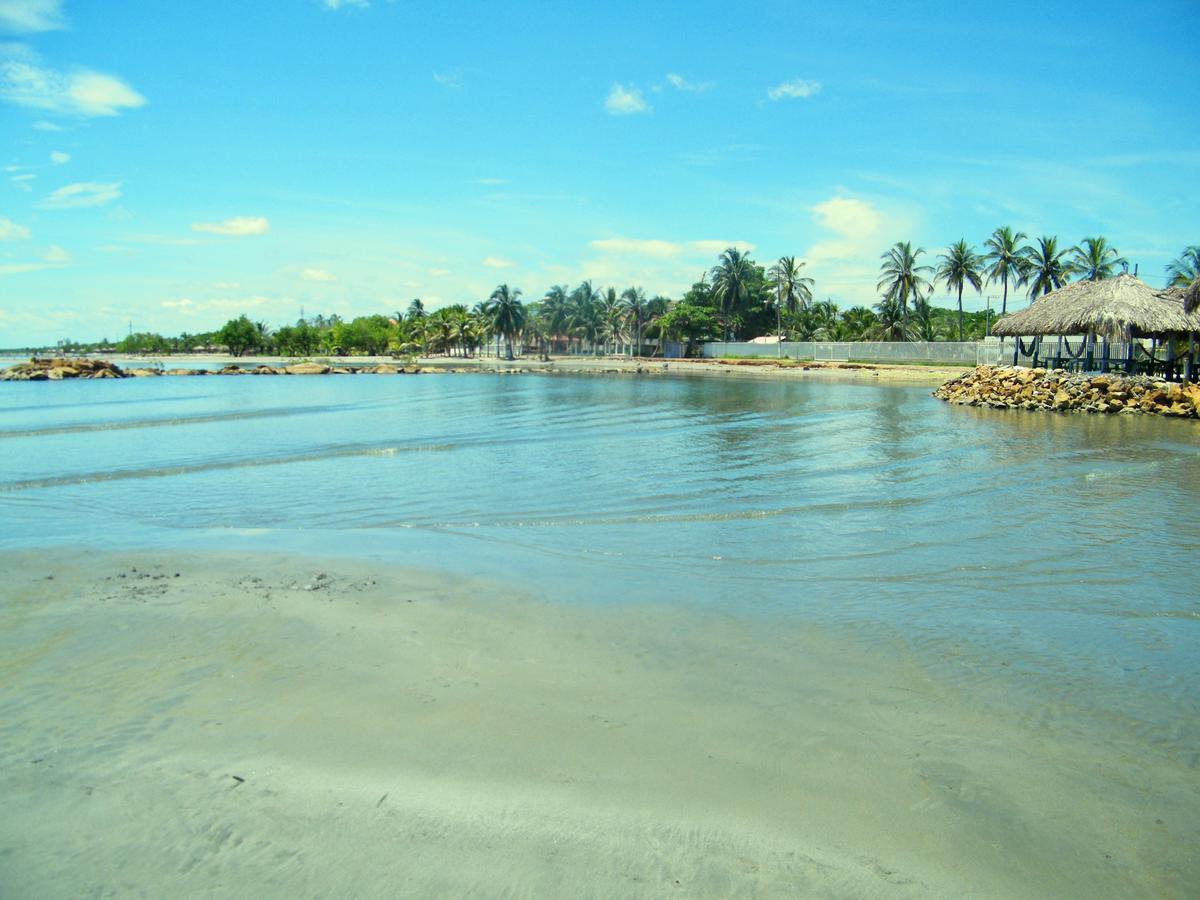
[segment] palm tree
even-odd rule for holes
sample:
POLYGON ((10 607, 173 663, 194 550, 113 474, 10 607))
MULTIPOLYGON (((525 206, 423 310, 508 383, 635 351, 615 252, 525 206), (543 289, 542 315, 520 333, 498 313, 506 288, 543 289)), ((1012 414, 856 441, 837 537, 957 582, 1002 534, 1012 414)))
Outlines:
POLYGON ((753 275, 754 265, 750 257, 734 247, 729 247, 721 255, 718 265, 712 269, 713 287, 719 313, 728 320, 732 319, 748 301, 753 275))
POLYGON ((568 341, 568 330, 571 317, 571 302, 566 285, 555 285, 549 289, 542 301, 542 313, 548 334, 548 339, 553 343, 559 336, 568 341))
POLYGON ((408 309, 408 318, 413 319, 417 319, 422 318, 426 315, 424 305, 420 298, 414 298, 410 303, 408 309))
POLYGON ((1180 256, 1170 262, 1167 267, 1168 287, 1187 287, 1200 277, 1200 245, 1193 245, 1186 248, 1180 256))
POLYGON ((1109 245, 1104 236, 1084 238, 1082 244, 1070 249, 1073 254, 1072 269, 1082 276, 1082 280, 1097 281, 1112 277, 1117 266, 1128 267, 1127 260, 1120 256, 1116 248, 1109 245))
POLYGON ((1065 248, 1059 249, 1056 236, 1044 236, 1038 240, 1037 248, 1027 247, 1024 254, 1027 278, 1030 285, 1029 296, 1032 301, 1065 285, 1074 271, 1072 263, 1063 259, 1070 250, 1065 248))
POLYGON ((600 298, 600 293, 592 284, 591 280, 585 280, 571 292, 570 298, 571 302, 570 317, 568 324, 569 331, 574 332, 580 339, 580 345, 585 340, 594 344, 597 332, 596 307, 600 298))
POLYGON ((1002 316, 1006 314, 1007 293, 1010 281, 1017 287, 1025 283, 1024 250, 1020 243, 1028 237, 1022 232, 1014 232, 1008 225, 996 229, 984 245, 987 252, 982 260, 990 267, 985 271, 989 281, 993 283, 998 280, 1003 284, 1002 316))
POLYGON ((934 281, 942 281, 948 291, 957 290, 958 310, 958 338, 960 342, 964 340, 963 334, 964 330, 962 296, 964 285, 969 283, 979 293, 982 288, 982 277, 981 268, 983 261, 973 248, 969 247, 963 238, 948 247, 947 253, 939 256, 940 263, 934 281))
POLYGON ((901 308, 899 300, 885 295, 876 306, 878 313, 871 327, 869 334, 876 339, 887 341, 904 341, 907 336, 906 316, 901 308))
POLYGON ((522 292, 518 289, 510 289, 507 284, 500 284, 489 297, 489 307, 496 332, 504 337, 507 343, 507 360, 513 360, 513 344, 525 321, 525 309, 519 298, 522 292))
POLYGON ((610 286, 602 294, 598 309, 598 317, 606 345, 611 339, 614 353, 620 337, 620 328, 622 316, 622 304, 615 288, 610 286))
POLYGON ((640 287, 629 287, 622 294, 623 307, 627 316, 627 321, 632 318, 633 324, 633 336, 635 341, 631 356, 640 356, 642 344, 642 328, 646 310, 646 300, 645 291, 640 287))
POLYGON ((785 256, 780 258, 768 273, 775 292, 775 303, 777 314, 777 331, 782 342, 782 311, 785 307, 789 313, 794 314, 799 306, 807 307, 811 304, 812 298, 811 286, 815 283, 812 278, 800 276, 800 271, 807 263, 790 256, 785 256))
POLYGON ((923 247, 913 250, 910 242, 897 242, 890 250, 881 256, 883 262, 880 268, 881 277, 876 289, 884 291, 884 296, 899 303, 902 318, 907 321, 908 304, 910 300, 922 299, 931 287, 925 275, 933 271, 931 266, 917 264, 918 257, 926 252, 923 247))

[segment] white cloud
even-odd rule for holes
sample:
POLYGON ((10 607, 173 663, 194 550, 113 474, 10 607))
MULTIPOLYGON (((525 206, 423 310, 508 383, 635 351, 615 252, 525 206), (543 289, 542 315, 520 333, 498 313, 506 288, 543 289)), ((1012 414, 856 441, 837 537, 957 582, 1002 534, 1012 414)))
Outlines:
POLYGON ((676 73, 668 73, 666 76, 666 81, 677 90, 689 92, 703 92, 708 90, 713 86, 713 82, 691 82, 676 73))
POLYGON ((264 217, 235 217, 214 223, 197 222, 191 224, 191 231, 238 237, 242 236, 259 235, 267 233, 269 229, 269 221, 264 217))
POLYGON ((458 89, 462 87, 462 81, 461 74, 453 71, 445 72, 435 72, 433 74, 433 80, 437 83, 448 88, 454 89, 458 89))
POLYGON ((162 308, 175 309, 182 311, 186 311, 194 305, 192 300, 186 297, 178 300, 167 300, 161 301, 160 305, 162 308))
POLYGON ((240 283, 234 282, 219 281, 214 283, 213 288, 220 290, 225 290, 240 289, 240 283))
POLYGON ((120 197, 121 181, 110 183, 74 183, 58 189, 38 203, 39 207, 49 209, 62 209, 98 206, 108 203, 120 197))
POLYGON ((57 245, 50 245, 43 254, 42 258, 44 262, 52 264, 62 264, 69 263, 73 257, 63 248, 57 245))
POLYGON ((428 275, 431 277, 439 278, 451 274, 451 270, 443 268, 433 268, 428 270, 428 275))
POLYGON ((0 216, 0 241, 17 240, 29 239, 30 235, 29 229, 14 222, 4 216, 0 216))
POLYGON ((318 268, 306 268, 301 271, 301 277, 305 280, 317 282, 332 282, 337 279, 333 274, 325 270, 318 268))
POLYGON ((9 51, 8 57, 0 62, 0 97, 18 105, 83 116, 115 116, 123 109, 140 107, 146 103, 145 98, 122 80, 114 76, 81 68, 68 74, 36 65, 36 59, 27 53, 15 54, 9 51))
POLYGON ((677 244, 661 240, 651 239, 644 240, 620 238, 592 240, 589 246, 607 253, 632 254, 663 258, 675 256, 680 253, 681 247, 677 244))
POLYGON ((516 267, 516 263, 506 259, 494 256, 488 256, 481 260, 482 265, 491 268, 503 269, 516 267))
POLYGON ((60 29, 64 24, 61 13, 61 0, 0 0, 0 31, 12 33, 29 33, 60 29))
POLYGON ((369 0, 322 0, 322 4, 325 9, 335 11, 344 8, 356 7, 357 8, 365 8, 369 7, 369 0))
POLYGON ((820 92, 822 86, 820 82, 812 80, 795 79, 776 85, 768 90, 768 97, 773 101, 798 98, 802 99, 811 97, 820 92))
POLYGON ((697 240, 689 243, 689 247, 701 253, 716 255, 723 253, 728 248, 732 247, 744 253, 750 253, 756 249, 756 245, 744 241, 712 240, 697 240))
POLYGON ((845 259, 861 255, 867 247, 873 247, 884 221, 882 214, 869 203, 855 198, 834 197, 809 208, 817 225, 826 230, 834 232, 838 238, 819 242, 811 247, 805 256, 814 263, 827 260, 845 259))
POLYGON ((32 127, 36 130, 51 132, 60 132, 64 129, 55 123, 45 120, 40 120, 33 123, 32 127))
POLYGON ((70 161, 71 157, 69 154, 59 151, 52 151, 50 154, 51 161, 56 165, 60 165, 70 161))
POLYGON ((611 115, 625 115, 649 112, 651 108, 644 99, 640 90, 632 86, 627 88, 618 83, 614 83, 604 102, 604 107, 611 115))

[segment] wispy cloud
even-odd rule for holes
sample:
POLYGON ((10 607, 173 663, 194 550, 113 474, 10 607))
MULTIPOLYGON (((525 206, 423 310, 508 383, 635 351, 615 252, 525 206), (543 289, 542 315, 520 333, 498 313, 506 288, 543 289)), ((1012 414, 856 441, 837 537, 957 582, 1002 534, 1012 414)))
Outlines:
POLYGON ((665 258, 678 255, 682 251, 681 245, 667 241, 654 239, 607 238, 590 241, 590 246, 607 253, 643 255, 652 257, 665 258))
POLYGON ((474 184, 488 186, 495 186, 504 185, 510 183, 508 179, 491 177, 477 178, 473 182, 474 184))
POLYGON ((431 277, 438 278, 446 276, 451 274, 451 270, 443 268, 432 268, 428 270, 428 275, 431 277))
POLYGON ((56 245, 52 245, 44 251, 42 257, 43 261, 49 264, 60 265, 65 264, 70 262, 72 258, 69 252, 60 246, 56 245))
POLYGON ((64 131, 62 127, 52 122, 45 120, 38 120, 31 125, 36 130, 51 132, 59 132, 64 131))
POLYGON ((329 283, 336 281, 336 277, 331 273, 323 269, 309 267, 311 268, 304 268, 301 272, 301 278, 308 281, 329 283))
POLYGON ((37 204, 40 208, 51 209, 65 209, 97 206, 106 204, 120 197, 121 182, 101 183, 86 182, 69 184, 54 191, 37 204))
POLYGON ((37 178, 36 174, 27 173, 12 176, 11 180, 15 187, 23 191, 28 192, 32 192, 32 186, 31 182, 37 178))
POLYGON ((0 61, 0 98, 22 106, 87 117, 114 116, 124 109, 135 108, 145 105, 145 98, 122 80, 114 76, 86 69, 65 73, 38 65, 35 57, 25 47, 20 55, 14 55, 10 46, 6 58, 0 61))
POLYGON ((269 230, 269 223, 266 217, 234 217, 218 222, 197 222, 191 224, 191 231, 238 237, 266 234, 269 230))
POLYGON ((445 87, 453 89, 458 89, 462 87, 462 78, 460 73, 456 71, 435 71, 433 74, 433 80, 437 83, 445 87))
POLYGON ((0 0, 0 32, 17 33, 32 33, 60 29, 65 25, 61 11, 61 0, 0 0))
POLYGON ((30 233, 29 229, 16 223, 4 216, 0 216, 0 241, 23 240, 30 238, 30 233))
POLYGON ((604 102, 604 109, 612 115, 627 115, 651 112, 651 107, 646 102, 640 90, 634 86, 626 87, 618 83, 614 83, 604 102))
POLYGON ((49 267, 44 263, 11 263, 9 264, 0 264, 0 275, 17 274, 41 270, 49 267))
POLYGON ((703 92, 709 90, 714 86, 714 82, 709 81, 703 82, 692 82, 675 73, 669 73, 665 76, 668 84, 678 90, 688 92, 703 92))
POLYGON ((50 154, 50 160, 56 165, 66 164, 72 158, 69 154, 59 151, 52 151, 50 154))
POLYGON ((779 84, 767 90, 767 94, 770 100, 775 101, 786 99, 805 99, 813 96, 821 91, 822 85, 819 81, 799 79, 794 79, 779 84))
POLYGON ((322 0, 322 5, 325 9, 335 11, 345 8, 366 8, 370 5, 369 0, 322 0))
POLYGON ((502 269, 512 268, 516 266, 515 262, 496 256, 488 256, 481 260, 481 264, 489 268, 502 269))

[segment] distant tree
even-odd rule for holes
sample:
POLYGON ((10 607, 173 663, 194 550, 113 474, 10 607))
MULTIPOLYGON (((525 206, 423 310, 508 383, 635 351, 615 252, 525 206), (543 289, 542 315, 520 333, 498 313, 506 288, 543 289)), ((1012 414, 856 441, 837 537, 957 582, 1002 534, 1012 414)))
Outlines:
POLYGON ((1014 232, 1008 225, 996 229, 984 244, 984 263, 988 266, 986 274, 990 282, 1001 281, 1003 288, 1001 316, 1005 315, 1009 284, 1020 286, 1025 283, 1025 250, 1021 242, 1027 239, 1023 232, 1014 232))
POLYGON ((1065 285, 1068 281, 1073 271, 1072 263, 1064 258, 1070 250, 1058 247, 1057 238, 1053 236, 1044 236, 1038 240, 1036 248, 1030 247, 1025 249, 1024 259, 1026 277, 1030 285, 1029 297, 1032 301, 1065 285))
POLYGON ((512 360, 514 343, 525 322, 525 309, 519 298, 521 294, 520 289, 510 289, 507 284, 501 284, 494 290, 489 299, 492 322, 496 332, 504 337, 507 343, 507 359, 512 360))
POLYGON ((1193 245, 1186 248, 1180 256, 1170 262, 1166 269, 1169 287, 1187 287, 1200 277, 1200 245, 1193 245))
POLYGON ((1073 256, 1071 263, 1073 271, 1080 275, 1082 280, 1095 281, 1103 280, 1113 276, 1117 267, 1127 267, 1127 260, 1119 254, 1116 248, 1109 245, 1105 236, 1085 238, 1081 244, 1071 249, 1073 256))
POLYGON ((240 357, 248 350, 256 349, 261 334, 254 324, 243 314, 237 318, 228 321, 217 334, 218 342, 225 345, 232 356, 240 357))
POLYGON ((797 261, 793 256, 784 256, 779 259, 768 273, 770 286, 774 291, 774 304, 776 308, 777 332, 781 339, 783 334, 782 319, 783 309, 794 315, 799 307, 807 307, 812 301, 812 286, 815 280, 800 275, 800 270, 807 264, 803 261, 797 261))
POLYGON ((413 319, 419 319, 425 317, 426 314, 424 304, 420 298, 414 298, 410 303, 408 309, 408 318, 413 319))
POLYGON ((721 254, 720 261, 712 270, 712 292, 717 301, 718 313, 726 319, 727 327, 735 322, 740 312, 749 304, 755 284, 753 260, 735 247, 729 247, 721 254))
POLYGON ((631 336, 633 340, 632 356, 640 356, 642 344, 642 332, 646 311, 646 298, 645 291, 640 287, 628 287, 621 296, 627 320, 632 322, 631 336))
POLYGON ((956 290, 958 307, 958 341, 964 341, 964 329, 962 295, 965 284, 969 284, 979 293, 982 288, 982 275, 981 268, 983 261, 967 243, 963 238, 948 247, 946 254, 939 256, 940 263, 934 279, 942 282, 948 291, 956 290))
POLYGON ((899 305, 902 318, 906 323, 909 303, 926 296, 931 286, 926 276, 933 271, 931 266, 918 264, 919 257, 926 252, 923 247, 913 250, 910 242, 897 242, 890 250, 881 256, 880 279, 877 284, 877 289, 883 291, 885 298, 896 301, 899 305))

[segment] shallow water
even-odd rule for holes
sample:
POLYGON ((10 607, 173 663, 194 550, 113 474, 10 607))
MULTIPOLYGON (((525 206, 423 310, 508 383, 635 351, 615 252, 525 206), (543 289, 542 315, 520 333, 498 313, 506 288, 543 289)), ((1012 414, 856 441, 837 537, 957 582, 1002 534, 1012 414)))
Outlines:
POLYGON ((203 548, 308 553, 401 564, 506 582, 556 603, 597 608, 652 603, 837 629, 862 645, 904 654, 951 691, 1049 739, 1081 740, 1122 760, 1147 757, 1186 775, 1200 764, 1200 614, 1194 568, 1200 543, 1200 426, 1140 417, 1087 417, 953 408, 932 399, 927 388, 725 378, 517 376, 474 375, 426 377, 140 379, 116 382, 19 383, 0 385, 0 550, 83 545, 105 550, 203 548))

